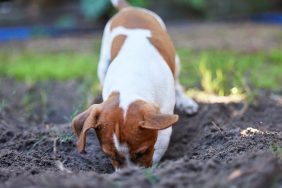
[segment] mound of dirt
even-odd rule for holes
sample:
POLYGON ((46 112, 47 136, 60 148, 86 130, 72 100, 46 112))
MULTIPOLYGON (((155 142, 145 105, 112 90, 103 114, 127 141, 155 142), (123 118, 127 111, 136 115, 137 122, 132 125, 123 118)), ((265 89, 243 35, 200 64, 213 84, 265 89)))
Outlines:
POLYGON ((0 152, 0 187, 44 187, 143 187, 247 187, 263 187, 282 187, 282 104, 274 100, 267 94, 261 95, 258 106, 250 106, 246 113, 240 117, 232 117, 232 109, 237 108, 241 104, 201 104, 201 109, 197 115, 190 117, 180 114, 180 120, 173 128, 173 133, 170 145, 167 152, 159 166, 153 169, 125 169, 115 174, 108 158, 102 153, 94 132, 90 131, 87 143, 87 154, 79 154, 76 150, 75 145, 76 139, 71 131, 69 122, 75 110, 73 106, 79 106, 85 90, 78 90, 80 83, 75 81, 44 83, 32 87, 10 80, 2 79, 0 94, 0 152), (45 88, 44 102, 39 96, 45 88))

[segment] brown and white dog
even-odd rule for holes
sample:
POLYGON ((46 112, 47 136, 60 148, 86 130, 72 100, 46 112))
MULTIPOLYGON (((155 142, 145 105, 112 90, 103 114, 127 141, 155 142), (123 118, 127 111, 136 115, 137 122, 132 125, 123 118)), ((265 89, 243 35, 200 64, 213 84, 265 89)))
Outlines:
POLYGON ((138 166, 148 167, 158 163, 165 152, 168 146, 172 130, 171 126, 178 120, 178 116, 173 114, 174 106, 183 111, 189 114, 195 113, 199 106, 192 100, 186 97, 177 79, 179 70, 179 59, 175 53, 175 49, 167 32, 164 24, 160 17, 148 10, 129 6, 125 0, 112 0, 113 5, 120 11, 107 23, 105 28, 102 42, 101 55, 98 70, 98 76, 103 87, 103 103, 94 105, 74 118, 72 125, 73 130, 78 137, 77 147, 80 152, 84 151, 87 131, 92 128, 95 129, 98 138, 104 153, 108 155, 111 159, 113 166, 118 169, 134 164, 138 166))

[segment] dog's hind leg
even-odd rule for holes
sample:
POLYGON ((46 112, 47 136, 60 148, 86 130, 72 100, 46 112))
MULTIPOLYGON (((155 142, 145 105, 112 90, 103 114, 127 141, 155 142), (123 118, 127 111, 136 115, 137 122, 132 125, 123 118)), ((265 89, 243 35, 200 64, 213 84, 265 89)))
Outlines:
POLYGON ((103 86, 107 71, 110 64, 111 54, 110 55, 111 51, 110 53, 111 46, 110 29, 110 22, 108 22, 108 23, 105 27, 103 35, 101 47, 100 56, 98 67, 98 77, 101 85, 103 86))
POLYGON ((180 67, 180 60, 178 55, 176 55, 176 60, 175 58, 176 65, 175 80, 176 104, 176 108, 182 112, 186 113, 187 114, 195 114, 198 110, 198 104, 193 100, 187 96, 185 94, 184 90, 179 81, 180 67))

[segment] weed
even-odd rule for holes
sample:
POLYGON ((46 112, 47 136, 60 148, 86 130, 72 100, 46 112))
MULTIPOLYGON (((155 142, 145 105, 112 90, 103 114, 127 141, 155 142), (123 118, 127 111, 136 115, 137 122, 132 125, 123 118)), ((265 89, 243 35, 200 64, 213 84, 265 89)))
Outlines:
MULTIPOLYGON (((226 51, 200 51, 202 52, 191 51, 184 49, 180 49, 178 52, 182 60, 182 68, 180 78, 181 82, 187 87, 196 89, 201 88, 204 92, 222 96, 228 96, 235 93, 244 94, 255 94, 255 91, 251 90, 251 92, 246 91, 245 83, 254 88, 261 89, 268 89, 276 91, 281 90, 282 74, 282 53, 279 51, 265 52, 250 54, 237 53, 226 51)), ((250 100, 252 101, 255 97, 251 95, 250 100)))
POLYGON ((115 181, 112 183, 112 187, 117 188, 121 188, 122 187, 122 183, 119 181, 115 181))
POLYGON ((74 139, 74 135, 72 134, 64 134, 66 135, 61 135, 59 138, 60 143, 67 143, 73 140, 74 139))
POLYGON ((7 103, 5 99, 2 99, 0 103, 0 114, 2 112, 7 105, 7 103))
POLYGON ((199 63, 199 72, 201 79, 201 85, 205 92, 212 94, 216 94, 215 93, 221 96, 224 96, 225 92, 225 86, 224 88, 225 82, 225 77, 221 69, 217 69, 215 72, 215 74, 214 76, 212 72, 207 66, 207 61, 206 56, 203 56, 199 63))
POLYGON ((41 89, 39 93, 39 98, 41 106, 42 111, 43 111, 42 115, 44 116, 43 119, 44 120, 48 118, 46 117, 48 113, 46 113, 47 111, 47 107, 48 99, 47 94, 45 90, 41 89))
POLYGON ((144 175, 150 184, 153 185, 157 183, 158 183, 159 179, 160 178, 156 175, 154 173, 152 168, 146 168, 148 169, 144 169, 144 175))
POLYGON ((282 146, 277 144, 278 143, 271 143, 270 146, 271 151, 277 154, 280 159, 282 160, 282 146))

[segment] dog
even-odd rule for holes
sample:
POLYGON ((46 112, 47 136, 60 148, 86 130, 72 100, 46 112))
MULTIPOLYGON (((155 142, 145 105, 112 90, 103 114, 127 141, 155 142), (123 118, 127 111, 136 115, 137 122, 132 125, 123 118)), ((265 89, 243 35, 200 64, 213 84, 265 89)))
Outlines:
POLYGON ((84 152, 86 140, 87 132, 91 128, 95 129, 96 134, 101 146, 102 150, 111 160, 112 164, 116 170, 132 165, 147 168, 158 163, 164 154, 168 147, 172 130, 172 125, 178 121, 178 115, 173 114, 175 106, 180 110, 188 114, 196 113, 198 109, 197 103, 185 96, 182 88, 178 80, 179 69, 180 63, 173 44, 167 32, 165 24, 159 16, 147 9, 132 7, 124 0, 112 0, 112 4, 120 11, 105 25, 104 34, 102 39, 101 54, 98 69, 98 76, 103 89, 102 93, 103 101, 101 104, 95 104, 91 106, 85 111, 76 116, 72 122, 72 129, 78 138, 77 145, 79 152, 84 152))

